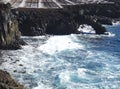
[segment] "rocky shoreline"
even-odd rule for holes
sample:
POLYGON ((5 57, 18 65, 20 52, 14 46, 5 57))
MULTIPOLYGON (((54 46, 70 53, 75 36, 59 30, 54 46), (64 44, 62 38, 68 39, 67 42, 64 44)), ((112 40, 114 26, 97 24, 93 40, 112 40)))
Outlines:
POLYGON ((13 9, 12 11, 16 16, 18 19, 19 26, 19 30, 20 30, 22 35, 29 36, 35 36, 47 34, 60 35, 65 35, 73 33, 79 33, 79 31, 77 30, 81 24, 86 24, 91 25, 94 29, 97 35, 98 34, 103 34, 107 31, 106 30, 101 24, 113 25, 112 24, 112 22, 118 19, 119 21, 120 13, 120 4, 115 3, 113 4, 107 3, 105 4, 90 4, 72 5, 66 5, 62 7, 64 8, 58 8, 60 9, 54 8, 43 9, 21 8, 13 9))
POLYGON ((0 70, 0 89, 25 89, 24 86, 19 84, 20 83, 15 82, 15 80, 11 78, 10 74, 8 72, 0 70))
MULTIPOLYGON (((0 3, 0 49, 13 49, 13 50, 22 48, 20 46, 26 43, 21 39, 20 38, 21 34, 25 36, 35 36, 48 34, 59 35, 65 35, 73 33, 77 34, 81 33, 77 30, 81 24, 84 24, 91 25, 94 29, 97 35, 98 34, 103 34, 107 31, 106 30, 102 25, 102 24, 106 24, 111 25, 112 23, 112 21, 119 20, 120 20, 120 5, 119 3, 105 4, 90 4, 74 5, 70 5, 64 6, 63 4, 63 8, 58 8, 60 9, 55 8, 49 9, 36 9, 20 8, 12 9, 11 11, 11 6, 8 2, 8 4, 0 3)), ((7 72, 0 70, 0 89, 23 89, 25 88, 21 85, 16 83, 10 76, 7 72)))
MULTIPOLYGON (((11 9, 11 5, 9 3, 5 4, 4 3, 0 3, 0 52, 2 48, 3 51, 3 49, 6 50, 10 49, 14 50, 22 48, 21 47, 21 45, 25 44, 25 43, 21 38, 20 40, 21 32, 19 30, 18 26, 18 22, 14 15, 12 14, 11 9)), ((8 72, 0 70, 0 89, 25 89, 24 86, 19 84, 20 83, 15 82, 15 80, 11 78, 10 74, 8 72)), ((2 61, 3 63, 4 58, 3 60, 0 58, 0 66, 2 61)), ((0 53, 0 57, 2 56, 1 51, 0 53)))
POLYGON ((79 26, 83 24, 86 24, 92 26, 97 34, 103 34, 107 31, 106 30, 102 25, 103 24, 112 25, 112 22, 118 19, 119 21, 120 17, 120 4, 118 3, 112 3, 98 4, 92 3, 94 4, 89 4, 71 5, 65 5, 61 6, 64 8, 50 8, 46 9, 40 8, 12 8, 11 10, 11 6, 8 2, 8 4, 2 4, 0 5, 1 9, 0 8, 1 13, 0 18, 1 19, 0 26, 0 49, 17 49, 21 48, 21 45, 26 43, 20 39, 21 34, 25 36, 36 36, 48 34, 57 35, 67 35, 73 33, 73 34, 77 34, 81 33, 78 30, 79 26))
POLYGON ((19 30, 18 26, 18 22, 16 18, 11 11, 11 5, 9 3, 5 4, 4 3, 0 3, 0 49, 15 49, 13 50, 21 48, 21 45, 25 43, 20 39, 21 33, 19 30))
POLYGON ((78 11, 74 12, 73 11, 68 9, 69 10, 65 9, 43 9, 39 10, 29 9, 20 9, 16 11, 19 11, 18 18, 19 26, 20 32, 21 30, 22 35, 32 36, 48 34, 59 35, 65 35, 73 33, 79 33, 77 29, 79 28, 79 25, 83 24, 87 24, 92 26, 96 32, 96 34, 104 34, 104 32, 106 32, 105 28, 100 24, 96 22, 95 22, 89 17, 79 14, 79 12, 78 11))

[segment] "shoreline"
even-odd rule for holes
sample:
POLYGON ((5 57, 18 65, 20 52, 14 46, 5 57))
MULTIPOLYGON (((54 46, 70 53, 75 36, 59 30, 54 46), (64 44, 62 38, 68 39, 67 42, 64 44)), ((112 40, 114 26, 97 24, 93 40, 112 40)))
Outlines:
POLYGON ((24 86, 18 83, 12 78, 8 72, 1 70, 0 71, 0 89, 25 89, 24 86))
MULTIPOLYGON (((36 38, 36 37, 35 36, 35 38, 36 38)), ((8 55, 8 57, 9 57, 9 56, 8 55)), ((24 74, 24 73, 23 72, 23 74, 24 74)), ((20 89, 21 89, 21 88, 20 87, 20 89)))
MULTIPOLYGON (((102 34, 107 31, 102 27, 102 23, 110 24, 112 23, 112 19, 117 19, 115 18, 114 17, 118 17, 120 14, 120 12, 115 12, 118 13, 118 16, 116 15, 113 16, 114 10, 112 10, 113 7, 116 7, 115 8, 120 6, 118 3, 118 5, 116 4, 112 6, 106 4, 106 5, 92 4, 84 4, 86 5, 78 6, 64 6, 64 9, 40 9, 42 10, 35 9, 34 8, 30 9, 26 8, 27 9, 22 8, 18 9, 12 9, 12 12, 14 15, 11 16, 15 17, 13 16, 17 17, 15 18, 10 17, 11 20, 7 19, 6 21, 5 17, 9 16, 10 13, 11 15, 11 12, 6 12, 7 10, 5 11, 7 14, 7 16, 3 16, 4 19, 3 22, 6 27, 4 27, 4 31, 0 32, 3 34, 0 37, 1 37, 0 42, 1 49, 18 49, 21 47, 19 46, 25 43, 24 42, 19 40, 22 32, 22 35, 31 36, 36 36, 48 34, 59 35, 67 35, 73 33, 78 33, 77 30, 79 25, 82 24, 86 24, 91 25, 94 27, 97 34, 102 34), (94 9, 95 11, 96 13, 92 12, 92 10, 94 7, 98 7, 94 9), (105 9, 103 8, 101 9, 102 6, 106 8, 105 9), (104 10, 108 13, 106 14, 103 13, 105 13, 104 10), (109 16, 108 14, 109 14, 113 17, 109 17, 109 16), (11 26, 7 26, 6 23, 10 25, 11 26), (103 15, 103 17, 100 17, 100 15, 103 15), (111 8, 110 10, 108 9, 109 7, 111 8), (14 27, 10 28, 8 28, 12 26, 14 27), (13 25, 10 24, 13 22, 13 25), (21 33, 19 31, 20 29, 21 33), (11 37, 11 39, 8 38, 11 37), (97 11, 98 9, 98 12, 96 12, 97 11), (18 11, 19 13, 16 12, 18 11), (105 18, 106 15, 106 20, 105 18), (90 5, 90 9, 89 7, 90 5), (108 8, 107 7, 108 6, 109 6, 108 8), (35 12, 33 11, 35 10, 35 12), (40 15, 41 13, 41 17, 40 15), (17 21, 18 19, 18 23, 17 21), (14 32, 11 32, 12 31, 14 32)), ((3 71, 0 70, 0 79, 2 83, 1 82, 0 87, 7 89, 9 88, 14 89, 24 89, 24 87, 16 83, 7 72, 3 71), (4 83, 4 81, 2 81, 3 76, 4 76, 8 79, 10 78, 10 81, 8 84, 4 83), (10 83, 13 82, 13 84, 10 83), (9 78, 7 78, 8 76, 9 78), (16 86, 13 86, 14 85, 16 86), (18 88, 19 87, 21 88, 18 88)), ((0 66, 4 59, 0 60, 0 66)), ((10 10, 11 8, 12 7, 7 7, 8 10, 10 10)), ((0 56, 2 55, 0 51, 0 56)), ((3 10, 5 8, 4 6, 3 10)), ((5 13, 1 14, 4 15, 4 14, 5 13)), ((3 27, 2 25, 1 27, 3 27)))

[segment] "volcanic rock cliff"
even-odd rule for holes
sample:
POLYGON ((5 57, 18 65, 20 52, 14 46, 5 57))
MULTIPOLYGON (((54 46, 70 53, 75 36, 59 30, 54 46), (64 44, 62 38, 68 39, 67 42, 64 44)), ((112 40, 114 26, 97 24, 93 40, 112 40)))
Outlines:
POLYGON ((0 3, 0 49, 16 49, 20 48, 20 43, 21 45, 22 40, 20 40, 20 39, 21 34, 18 28, 18 22, 15 18, 13 14, 11 12, 11 5, 9 3, 5 4, 4 3, 0 3))
POLYGON ((36 35, 51 34, 60 35, 64 35, 74 33, 80 33, 76 30, 80 27, 78 26, 82 24, 87 24, 92 26, 98 35, 99 34, 104 34, 104 32, 106 32, 105 28, 101 26, 102 25, 98 23, 93 21, 93 19, 80 14, 79 11, 79 10, 75 12, 69 9, 17 9, 12 11, 16 14, 17 17, 18 15, 19 28, 23 36, 24 35, 32 36, 36 35))
POLYGON ((104 34, 105 31, 106 33, 106 29, 100 24, 105 24, 112 25, 112 21, 119 19, 120 15, 120 4, 114 3, 107 3, 105 4, 89 4, 71 5, 64 5, 63 8, 50 8, 46 9, 42 8, 20 8, 14 9, 12 10, 14 14, 18 17, 19 26, 20 32, 21 30, 22 35, 32 36, 36 35, 53 34, 58 35, 62 35, 74 33, 79 33, 77 30, 81 24, 86 24, 91 25, 94 29, 97 35, 98 34, 104 34))
POLYGON ((73 12, 78 12, 87 17, 89 17, 95 21, 96 22, 103 24, 107 24, 111 25, 112 23, 112 21, 116 20, 120 20, 120 4, 118 3, 108 3, 104 4, 84 4, 72 6, 64 6, 65 8, 73 12))

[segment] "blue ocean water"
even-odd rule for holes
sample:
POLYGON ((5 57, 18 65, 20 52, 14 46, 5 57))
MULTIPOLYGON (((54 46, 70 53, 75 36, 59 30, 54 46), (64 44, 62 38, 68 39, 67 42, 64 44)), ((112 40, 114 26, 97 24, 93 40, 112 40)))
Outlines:
POLYGON ((112 26, 105 26, 107 29, 111 34, 107 35, 84 34, 75 34, 60 36, 47 36, 25 37, 21 37, 29 44, 25 46, 23 46, 23 49, 14 51, 2 51, 3 56, 1 57, 5 60, 0 68, 9 71, 14 78, 18 81, 23 84, 28 88, 26 89, 120 89, 120 36, 120 25, 116 25, 112 26))

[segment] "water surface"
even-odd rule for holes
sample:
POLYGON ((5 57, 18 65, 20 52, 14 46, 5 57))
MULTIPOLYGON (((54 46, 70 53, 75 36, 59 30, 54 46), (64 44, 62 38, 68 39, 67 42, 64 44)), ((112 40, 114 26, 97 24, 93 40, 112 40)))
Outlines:
POLYGON ((114 26, 106 26, 107 30, 112 33, 111 34, 106 36, 106 35, 84 34, 75 34, 60 36, 52 36, 48 37, 44 36, 28 37, 21 37, 29 44, 25 46, 22 47, 24 48, 20 50, 10 51, 2 51, 2 59, 4 59, 4 62, 3 62, 1 67, 0 68, 6 70, 11 73, 12 76, 18 81, 23 84, 29 89, 120 89, 120 36, 120 25, 116 25, 114 26))

